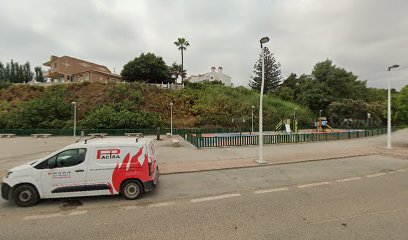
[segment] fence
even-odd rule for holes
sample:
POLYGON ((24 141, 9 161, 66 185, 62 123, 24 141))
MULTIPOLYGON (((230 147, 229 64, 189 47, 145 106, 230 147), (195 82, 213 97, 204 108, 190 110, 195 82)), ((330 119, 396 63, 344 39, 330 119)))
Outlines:
MULTIPOLYGON (((337 140, 351 139, 356 138, 360 138, 385 134, 387 130, 384 128, 379 129, 361 130, 354 131, 342 132, 318 133, 309 133, 289 134, 263 135, 263 143, 267 144, 292 143, 307 142, 326 141, 337 140)), ((259 135, 229 136, 219 136, 209 137, 205 136, 203 137, 201 133, 193 134, 195 133, 186 133, 180 136, 184 137, 188 141, 197 148, 216 147, 238 146, 255 145, 259 145, 259 135)))
MULTIPOLYGON (((258 136, 254 135, 213 137, 203 137, 202 134, 207 133, 232 133, 235 129, 227 128, 173 128, 173 134, 181 136, 190 142, 198 148, 205 147, 235 146, 250 145, 258 145, 258 136)), ((386 129, 380 128, 382 129, 371 129, 355 131, 351 131, 342 133, 328 133, 310 134, 306 133, 292 134, 268 135, 264 135, 264 140, 265 144, 299 142, 337 140, 364 137, 377 135, 385 133, 386 129)), ((0 129, 0 133, 12 133, 18 136, 28 136, 32 134, 37 134, 42 133, 47 134, 51 134, 55 136, 73 136, 73 129, 0 129)), ((124 136, 125 133, 142 133, 145 135, 157 135, 157 129, 152 128, 150 129, 77 129, 76 134, 78 137, 83 130, 86 135, 92 133, 106 133, 110 136, 124 136)), ((170 128, 160 128, 160 134, 164 134, 170 132, 170 128)))

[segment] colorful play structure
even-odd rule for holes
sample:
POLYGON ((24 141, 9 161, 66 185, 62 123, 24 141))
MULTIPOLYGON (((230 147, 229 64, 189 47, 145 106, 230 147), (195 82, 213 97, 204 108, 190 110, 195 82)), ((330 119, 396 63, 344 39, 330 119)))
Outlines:
MULTIPOLYGON (((288 133, 298 133, 298 120, 296 119, 281 119, 275 127, 275 131, 280 131, 288 133)), ((327 132, 327 130, 329 130, 333 132, 336 132, 328 123, 327 117, 319 117, 313 124, 314 127, 317 132, 327 132)))
POLYGON ((319 117, 317 121, 314 124, 314 125, 317 130, 317 132, 326 132, 327 129, 329 129, 333 132, 335 132, 333 128, 328 124, 327 119, 326 117, 319 117))
POLYGON ((298 131, 298 120, 296 119, 282 119, 275 127, 275 131, 284 131, 287 133, 297 133, 298 131), (292 132, 291 126, 292 124, 293 130, 292 132))

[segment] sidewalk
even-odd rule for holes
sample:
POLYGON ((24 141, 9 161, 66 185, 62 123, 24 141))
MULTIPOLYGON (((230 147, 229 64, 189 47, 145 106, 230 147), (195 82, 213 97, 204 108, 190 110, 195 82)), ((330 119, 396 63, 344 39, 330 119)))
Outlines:
MULTIPOLYGON (((373 154, 391 154, 408 158, 408 129, 404 129, 393 133, 393 149, 389 150, 385 149, 386 143, 386 135, 364 138, 348 140, 321 142, 286 144, 264 145, 264 160, 268 163, 265 165, 280 164, 285 164, 297 162, 324 160, 373 154)), ((180 141, 181 147, 172 147, 171 138, 162 135, 162 140, 158 141, 154 140, 157 147, 157 152, 161 174, 171 174, 184 172, 201 171, 247 167, 253 167, 260 166, 255 162, 258 158, 258 146, 253 146, 197 149, 180 137, 176 136, 180 141)), ((33 159, 42 157, 58 149, 76 141, 79 138, 67 137, 52 137, 43 139, 28 137, 18 137, 9 139, 0 139, 0 177, 5 174, 8 169, 33 159)))
MULTIPOLYGON (((389 150, 385 148, 386 144, 386 135, 382 135, 373 137, 348 140, 321 142, 271 145, 264 145, 264 155, 265 165, 284 164, 299 162, 325 160, 340 158, 352 157, 376 154, 389 154, 408 158, 408 129, 393 132, 393 149, 389 150)), ((197 150, 184 140, 180 139, 183 147, 177 148, 169 147, 163 142, 158 148, 158 153, 160 161, 159 166, 162 174, 169 174, 186 172, 203 171, 225 169, 263 166, 256 163, 258 156, 258 146, 235 147, 204 149, 197 150)))

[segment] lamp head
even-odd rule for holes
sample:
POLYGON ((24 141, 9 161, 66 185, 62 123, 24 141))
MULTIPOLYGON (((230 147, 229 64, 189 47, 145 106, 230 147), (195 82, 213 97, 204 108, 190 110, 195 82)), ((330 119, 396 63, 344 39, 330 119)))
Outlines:
POLYGON ((261 47, 262 49, 263 45, 264 44, 266 43, 269 42, 269 38, 265 36, 266 37, 264 37, 260 39, 261 47))
POLYGON ((170 106, 173 106, 173 103, 171 101, 170 106))
POLYGON ((389 71, 393 68, 397 68, 400 66, 396 64, 395 64, 393 65, 389 67, 388 66, 388 71, 389 71))
POLYGON ((76 102, 71 102, 71 104, 76 105, 76 102))

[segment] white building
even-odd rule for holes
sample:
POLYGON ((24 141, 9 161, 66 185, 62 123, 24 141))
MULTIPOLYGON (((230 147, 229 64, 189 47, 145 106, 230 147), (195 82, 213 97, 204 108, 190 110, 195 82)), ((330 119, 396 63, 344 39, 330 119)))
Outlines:
POLYGON ((231 79, 232 78, 224 73, 223 74, 223 69, 222 67, 218 67, 218 71, 217 72, 215 67, 211 67, 211 72, 206 73, 197 75, 192 75, 186 79, 188 81, 194 83, 208 81, 220 81, 226 86, 232 86, 231 79))

